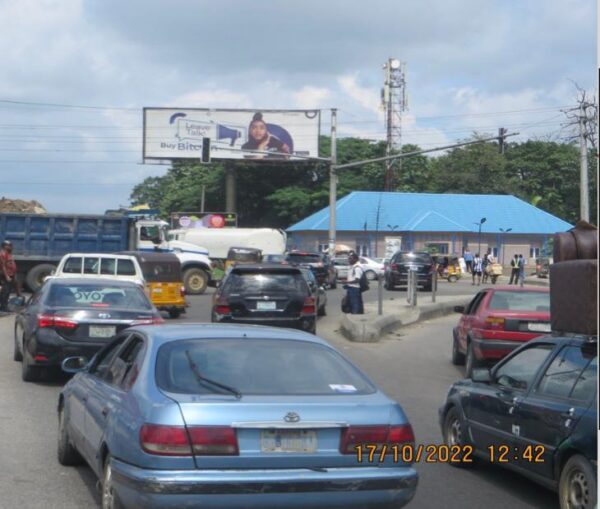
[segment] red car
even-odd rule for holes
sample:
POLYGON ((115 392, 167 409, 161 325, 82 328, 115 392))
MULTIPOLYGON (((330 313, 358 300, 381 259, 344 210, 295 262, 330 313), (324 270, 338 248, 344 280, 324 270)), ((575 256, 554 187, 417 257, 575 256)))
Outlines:
POLYGON ((523 343, 541 335, 550 333, 550 297, 548 288, 527 288, 507 286, 501 287, 487 288, 479 292, 467 306, 455 306, 455 311, 462 313, 459 323, 453 330, 452 362, 457 365, 466 363, 466 376, 470 377, 474 368, 486 363, 497 362, 523 343))

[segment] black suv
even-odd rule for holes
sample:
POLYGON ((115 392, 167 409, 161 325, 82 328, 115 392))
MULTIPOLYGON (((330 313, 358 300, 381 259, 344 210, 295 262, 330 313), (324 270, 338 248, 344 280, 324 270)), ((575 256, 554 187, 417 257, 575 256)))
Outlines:
POLYGON ((422 286, 425 291, 432 291, 432 282, 434 267, 434 262, 432 256, 426 252, 403 252, 399 251, 394 254, 386 268, 385 275, 384 287, 389 290, 393 290, 396 286, 406 286, 408 283, 408 270, 415 270, 417 273, 417 279, 418 285, 422 286))
POLYGON ((315 276, 319 285, 325 286, 334 289, 337 287, 337 273, 333 263, 329 256, 323 253, 315 253, 295 251, 290 251, 286 257, 286 261, 291 264, 296 264, 303 267, 309 268, 315 276))
POLYGON ((312 333, 316 333, 317 300, 310 289, 300 267, 278 264, 245 264, 234 266, 226 275, 214 294, 211 321, 219 323, 243 323, 297 328, 312 333))

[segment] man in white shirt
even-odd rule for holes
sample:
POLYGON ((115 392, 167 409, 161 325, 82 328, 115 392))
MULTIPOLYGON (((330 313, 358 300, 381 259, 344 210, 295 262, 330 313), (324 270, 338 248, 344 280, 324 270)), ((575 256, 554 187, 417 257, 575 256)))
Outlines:
POLYGON ((364 307, 360 285, 360 280, 363 274, 364 270, 359 262, 359 258, 356 253, 351 252, 349 256, 350 269, 349 269, 347 281, 344 287, 347 291, 347 299, 350 305, 351 310, 351 314, 364 314, 364 307))

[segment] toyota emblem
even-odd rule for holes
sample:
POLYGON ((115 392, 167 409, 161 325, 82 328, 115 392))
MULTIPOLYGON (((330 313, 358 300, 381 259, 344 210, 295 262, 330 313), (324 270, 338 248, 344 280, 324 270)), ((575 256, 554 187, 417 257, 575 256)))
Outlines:
POLYGON ((295 423, 300 421, 300 417, 297 413, 293 412, 289 412, 285 415, 284 419, 286 422, 291 423, 295 423))

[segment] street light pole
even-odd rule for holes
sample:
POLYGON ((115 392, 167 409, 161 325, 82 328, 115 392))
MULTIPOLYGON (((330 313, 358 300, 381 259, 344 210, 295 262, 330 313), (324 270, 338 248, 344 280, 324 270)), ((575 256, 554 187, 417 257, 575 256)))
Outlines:
POLYGON ((505 251, 505 234, 513 230, 511 229, 513 228, 502 229, 504 228, 499 228, 500 232, 502 232, 502 246, 501 244, 502 255, 501 260, 502 258, 502 264, 504 267, 505 251))
POLYGON ((329 214, 329 248, 328 252, 329 256, 335 256, 336 234, 336 209, 337 187, 337 176, 336 172, 337 156, 336 142, 337 126, 337 109, 331 109, 331 145, 330 168, 330 179, 329 214))
POLYGON ((482 224, 486 222, 487 219, 484 217, 478 222, 474 222, 474 224, 478 225, 478 253, 480 257, 481 255, 481 230, 482 224))

